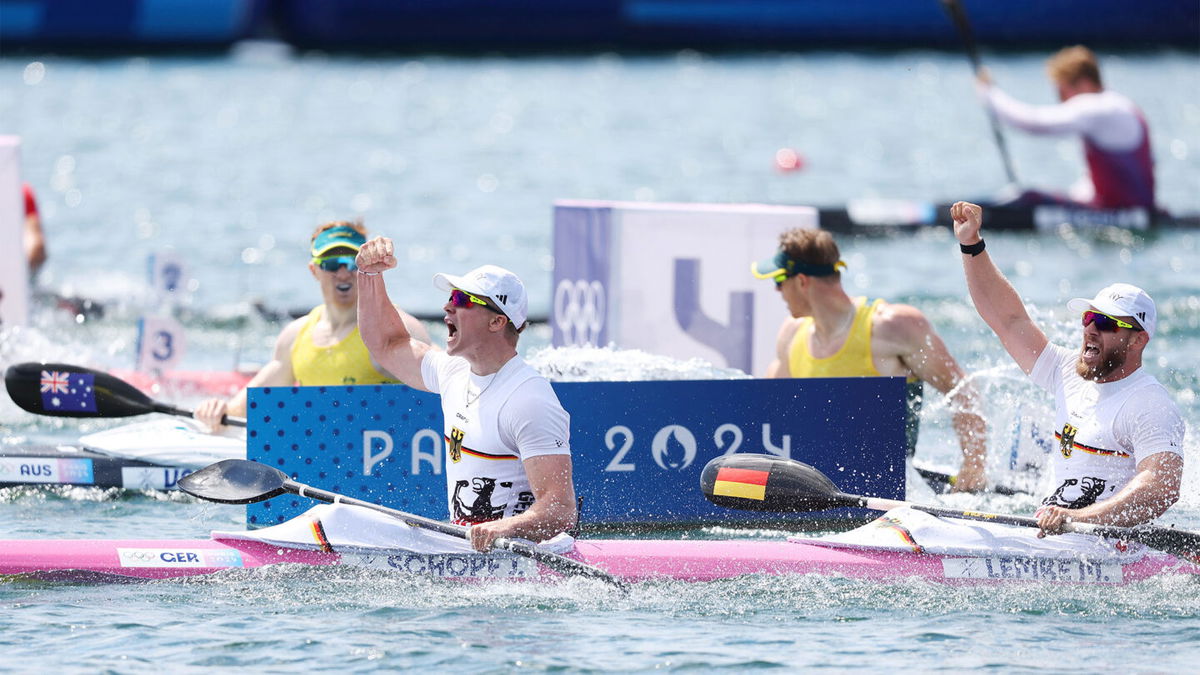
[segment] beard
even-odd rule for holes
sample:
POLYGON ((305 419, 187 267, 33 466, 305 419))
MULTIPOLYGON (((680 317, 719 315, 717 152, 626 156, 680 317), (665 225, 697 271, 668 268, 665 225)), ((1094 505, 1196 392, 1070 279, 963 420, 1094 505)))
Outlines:
POLYGON ((1084 379, 1092 381, 1100 380, 1123 366, 1126 361, 1128 347, 1127 343, 1111 345, 1102 351, 1100 361, 1092 367, 1085 363, 1081 354, 1076 364, 1076 373, 1084 379))

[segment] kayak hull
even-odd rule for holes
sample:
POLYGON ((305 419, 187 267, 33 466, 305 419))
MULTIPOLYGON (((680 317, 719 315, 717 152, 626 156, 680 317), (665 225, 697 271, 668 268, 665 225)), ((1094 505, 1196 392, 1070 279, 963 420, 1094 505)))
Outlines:
POLYGON ((197 422, 177 419, 155 419, 120 426, 82 436, 77 443, 50 445, 0 445, 0 487, 61 485, 144 490, 175 490, 179 479, 195 470, 224 459, 245 458, 245 440, 239 438, 209 435, 197 422))
MULTIPOLYGON (((952 556, 882 550, 833 547, 795 541, 728 540, 724 541, 592 540, 578 541, 569 556, 592 565, 630 581, 665 579, 705 582, 751 574, 829 576, 878 581, 894 581, 913 578, 949 583, 1037 582, 1116 585, 1144 580, 1162 574, 1200 575, 1200 567, 1165 554, 1151 552, 1134 562, 1090 562, 1086 560, 995 556, 952 556)), ((256 540, 0 540, 0 574, 44 580, 114 582, 178 578, 275 564, 340 565, 461 579, 482 578, 553 579, 557 576, 529 560, 506 554, 423 554, 400 550, 372 549, 337 552, 284 547, 256 540)))
POLYGON ((182 540, 12 540, 0 542, 0 575, 18 575, 51 580, 73 580, 106 579, 147 580, 204 575, 230 569, 259 567, 272 564, 334 565, 340 562, 339 554, 293 548, 283 548, 255 541, 182 540))
POLYGON ((65 444, 60 445, 8 446, 0 447, 0 487, 35 486, 82 486, 104 488, 169 490, 177 489, 177 481, 195 469, 191 466, 172 466, 126 457, 119 457, 97 452, 87 447, 65 444))

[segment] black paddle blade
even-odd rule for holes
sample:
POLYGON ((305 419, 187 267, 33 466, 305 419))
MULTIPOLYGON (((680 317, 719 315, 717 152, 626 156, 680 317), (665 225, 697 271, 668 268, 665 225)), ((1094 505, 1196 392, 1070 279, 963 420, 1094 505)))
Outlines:
POLYGON ((810 465, 772 455, 758 454, 734 454, 715 458, 706 465, 701 476, 701 488, 706 498, 718 506, 742 510, 785 512, 808 512, 838 507, 862 505, 862 498, 842 493, 825 475, 810 465))
POLYGON ((289 477, 280 470, 252 461, 236 459, 227 459, 210 465, 185 476, 178 481, 179 488, 190 495, 213 502, 232 504, 243 504, 263 501, 288 491, 289 477))
POLYGON ((146 414, 154 411, 154 404, 148 396, 128 383, 107 373, 71 364, 26 362, 10 366, 5 372, 5 384, 11 399, 22 409, 36 414, 65 417, 124 417, 146 414))
POLYGON ((1195 564, 1200 565, 1200 533, 1168 527, 1151 527, 1144 530, 1137 528, 1132 528, 1134 535, 1127 538, 1144 544, 1152 548, 1168 552, 1195 564))

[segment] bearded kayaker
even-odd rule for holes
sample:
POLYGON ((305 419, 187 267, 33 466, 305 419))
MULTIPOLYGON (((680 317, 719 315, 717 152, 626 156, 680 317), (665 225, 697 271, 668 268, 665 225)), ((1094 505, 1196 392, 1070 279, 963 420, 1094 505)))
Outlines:
POLYGON ((1019 366, 1040 387, 1055 395, 1056 404, 1055 436, 1060 452, 1053 453, 1056 488, 1036 514, 1043 533, 1060 533, 1065 522, 1082 522, 1132 527, 1156 519, 1178 500, 1184 463, 1183 448, 1185 425, 1181 414, 1166 388, 1142 368, 1143 354, 1157 327, 1156 304, 1142 288, 1119 282, 1100 290, 1093 299, 1075 298, 1067 304, 1069 310, 1082 318, 1081 347, 1075 350, 1052 344, 1030 317, 1015 290, 987 254, 981 234, 982 208, 974 204, 959 201, 950 208, 960 246, 968 288, 977 310, 1019 366))
POLYGON ((1148 127, 1143 113, 1129 98, 1103 87, 1098 62, 1094 53, 1082 46, 1064 48, 1047 61, 1048 75, 1055 84, 1061 104, 1036 106, 1018 101, 994 86, 986 70, 980 70, 978 82, 981 97, 1001 121, 1032 134, 1045 135, 1077 134, 1082 138, 1089 175, 1075 184, 1065 197, 1032 190, 1024 193, 1013 203, 1028 205, 1051 203, 1074 203, 1095 208, 1155 208, 1155 183, 1148 127))
POLYGON ((408 386, 441 395, 447 453, 446 470, 449 510, 454 523, 470 526, 471 545, 479 551, 488 551, 497 537, 518 537, 538 541, 548 539, 576 525, 576 511, 569 440, 570 419, 547 380, 526 364, 516 351, 519 336, 527 324, 527 298, 524 284, 513 272, 487 264, 460 276, 439 273, 434 278, 435 287, 451 294, 443 307, 448 334, 445 352, 415 339, 389 299, 381 273, 396 266, 393 241, 380 237, 367 242, 356 256, 361 284, 358 300, 358 319, 365 342, 373 357, 408 386))
MULTIPOLYGON (((324 303, 287 325, 277 337, 272 359, 236 394, 228 400, 216 398, 202 402, 195 410, 194 417, 214 429, 220 428, 223 415, 246 416, 247 388, 273 386, 374 384, 398 381, 372 359, 361 337, 357 321, 358 277, 355 256, 366 239, 366 231, 361 223, 334 221, 318 226, 311 236, 309 270, 319 285, 324 303)), ((421 321, 405 313, 399 312, 411 335, 427 343, 431 340, 421 321)))
POLYGON ((756 278, 773 280, 791 316, 782 323, 776 342, 776 357, 767 369, 766 377, 859 377, 904 376, 908 382, 908 418, 905 423, 910 457, 915 449, 923 382, 928 382, 945 395, 954 410, 953 424, 962 449, 963 461, 952 488, 956 492, 974 492, 986 489, 986 424, 976 410, 975 394, 961 369, 923 313, 913 306, 857 297, 852 299, 842 287, 840 270, 844 268, 836 242, 828 231, 798 228, 781 233, 779 248, 774 257, 752 264, 752 272, 756 278))

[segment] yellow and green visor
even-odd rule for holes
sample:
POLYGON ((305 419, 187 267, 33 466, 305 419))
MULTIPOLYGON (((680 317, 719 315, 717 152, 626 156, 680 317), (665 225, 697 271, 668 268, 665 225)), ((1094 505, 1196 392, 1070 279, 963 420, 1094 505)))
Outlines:
POLYGON ((756 278, 773 280, 777 285, 796 275, 802 274, 810 276, 830 276, 847 267, 845 262, 840 260, 832 264, 817 264, 805 262, 789 257, 784 249, 780 249, 773 258, 752 263, 751 272, 756 278))

